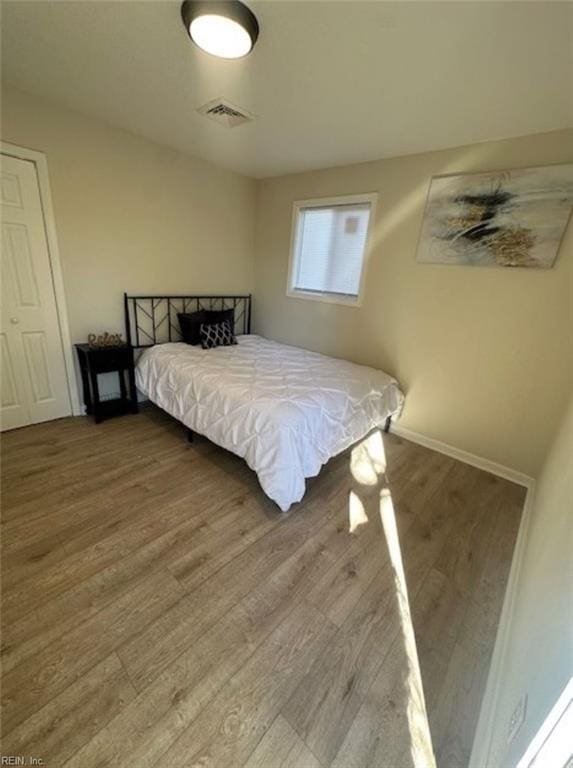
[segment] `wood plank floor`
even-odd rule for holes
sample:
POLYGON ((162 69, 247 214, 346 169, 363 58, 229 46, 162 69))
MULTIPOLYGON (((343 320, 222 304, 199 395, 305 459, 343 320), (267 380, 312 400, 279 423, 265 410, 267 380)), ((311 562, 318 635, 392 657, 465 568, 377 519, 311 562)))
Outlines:
POLYGON ((426 721, 439 768, 467 766, 524 498, 522 488, 391 435, 383 436, 386 472, 371 449, 348 452, 331 461, 309 485, 305 499, 284 516, 261 492, 254 474, 239 459, 201 438, 188 445, 182 426, 151 406, 136 416, 117 418, 96 426, 86 418, 67 419, 6 433, 2 440, 2 753, 41 758, 46 766, 86 768, 93 766, 240 768, 327 768, 400 768, 429 766, 426 721))

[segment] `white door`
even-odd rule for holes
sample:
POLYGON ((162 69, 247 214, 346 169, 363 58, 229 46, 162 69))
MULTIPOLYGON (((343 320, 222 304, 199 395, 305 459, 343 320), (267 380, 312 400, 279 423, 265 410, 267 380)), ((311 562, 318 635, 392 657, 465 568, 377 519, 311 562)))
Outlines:
POLYGON ((0 418, 2 431, 70 415, 71 409, 51 268, 39 188, 35 166, 33 162, 2 155, 1 182, 2 241, 1 248, 1 407, 0 418))

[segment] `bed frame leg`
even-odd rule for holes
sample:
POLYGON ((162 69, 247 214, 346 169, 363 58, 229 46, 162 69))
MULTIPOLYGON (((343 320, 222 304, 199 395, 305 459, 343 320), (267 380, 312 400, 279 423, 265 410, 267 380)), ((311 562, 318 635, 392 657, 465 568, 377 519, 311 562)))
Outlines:
POLYGON ((186 431, 187 435, 187 439, 189 443, 192 443, 194 438, 194 434, 192 430, 188 428, 186 431))
POLYGON ((387 434, 390 430, 392 416, 388 416, 385 421, 384 427, 383 428, 383 432, 387 434))

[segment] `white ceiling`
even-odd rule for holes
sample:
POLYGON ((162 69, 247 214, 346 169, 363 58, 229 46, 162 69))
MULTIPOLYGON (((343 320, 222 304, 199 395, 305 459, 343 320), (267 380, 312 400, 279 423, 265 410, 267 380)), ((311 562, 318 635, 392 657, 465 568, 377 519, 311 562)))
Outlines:
POLYGON ((573 4, 565 2, 394 2, 263 0, 249 3, 260 21, 261 33, 254 51, 243 60, 223 61, 201 52, 189 40, 181 23, 179 2, 97 2, 85 0, 73 2, 2 2, 3 79, 10 84, 165 144, 255 177, 262 177, 557 129, 573 125, 573 4), (196 113, 198 106, 221 96, 255 114, 255 121, 229 130, 196 113))

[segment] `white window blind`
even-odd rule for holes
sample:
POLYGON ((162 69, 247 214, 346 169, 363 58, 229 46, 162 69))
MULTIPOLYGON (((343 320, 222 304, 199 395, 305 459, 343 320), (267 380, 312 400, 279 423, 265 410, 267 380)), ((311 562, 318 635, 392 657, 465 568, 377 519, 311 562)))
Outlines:
POLYGON ((359 295, 372 201, 366 200, 361 202, 324 205, 316 204, 308 205, 298 204, 296 216, 296 232, 293 252, 291 258, 290 292, 295 293, 331 295, 339 298, 356 299, 359 295))

